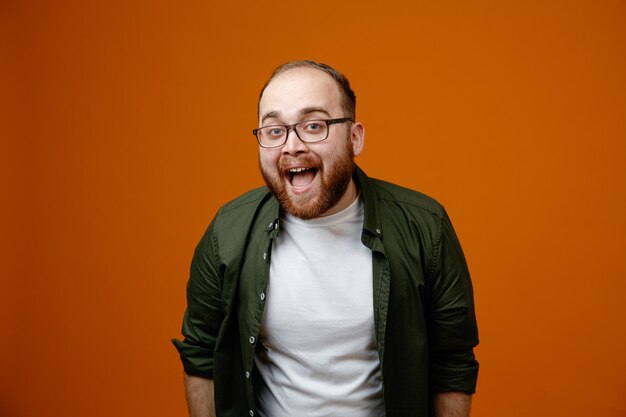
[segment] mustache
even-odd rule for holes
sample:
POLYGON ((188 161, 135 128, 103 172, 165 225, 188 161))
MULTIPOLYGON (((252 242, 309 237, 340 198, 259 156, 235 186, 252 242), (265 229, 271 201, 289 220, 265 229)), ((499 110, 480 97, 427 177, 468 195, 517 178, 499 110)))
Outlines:
POLYGON ((322 165, 321 159, 317 157, 310 155, 305 155, 296 157, 287 155, 280 158, 278 162, 278 167, 280 172, 283 173, 289 168, 295 165, 301 165, 305 166, 319 169, 322 165))

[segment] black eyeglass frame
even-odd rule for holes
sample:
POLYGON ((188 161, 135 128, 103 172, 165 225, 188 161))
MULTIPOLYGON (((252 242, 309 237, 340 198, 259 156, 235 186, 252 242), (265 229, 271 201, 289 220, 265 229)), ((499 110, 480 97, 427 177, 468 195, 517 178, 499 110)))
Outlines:
POLYGON ((252 130, 253 135, 255 135, 257 141, 261 147, 266 148, 277 148, 285 145, 290 131, 293 130, 300 141, 307 143, 315 143, 320 142, 327 139, 329 135, 329 127, 326 131, 326 135, 323 139, 317 140, 312 141, 304 140, 299 136, 296 126, 304 123, 317 122, 325 122, 328 127, 334 124, 349 122, 354 122, 354 119, 347 117, 342 118, 328 119, 323 119, 307 120, 299 122, 294 124, 288 125, 271 125, 265 126, 258 128, 252 130), (280 145, 271 146, 263 145, 258 135, 259 130, 274 127, 281 127, 286 129, 284 140, 280 145))

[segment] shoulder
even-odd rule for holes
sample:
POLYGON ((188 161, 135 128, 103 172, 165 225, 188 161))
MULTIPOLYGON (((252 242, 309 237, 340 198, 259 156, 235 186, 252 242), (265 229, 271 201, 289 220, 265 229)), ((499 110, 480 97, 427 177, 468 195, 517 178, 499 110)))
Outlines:
POLYGON ((255 229, 262 228, 264 231, 271 222, 272 224, 279 214, 279 204, 267 187, 263 186, 249 191, 236 198, 220 207, 212 222, 212 231, 217 239, 233 240, 237 241, 241 239, 245 239, 251 229, 255 229))
POLYGON ((420 215, 430 217, 430 216, 441 219, 446 217, 445 210, 443 206, 435 199, 423 193, 382 180, 372 178, 368 178, 367 186, 372 188, 375 193, 377 202, 384 208, 388 209, 394 207, 420 215))
POLYGON ((254 210, 261 202, 265 201, 270 194, 269 190, 265 185, 251 190, 221 206, 217 215, 235 215, 243 213, 250 210, 254 210))

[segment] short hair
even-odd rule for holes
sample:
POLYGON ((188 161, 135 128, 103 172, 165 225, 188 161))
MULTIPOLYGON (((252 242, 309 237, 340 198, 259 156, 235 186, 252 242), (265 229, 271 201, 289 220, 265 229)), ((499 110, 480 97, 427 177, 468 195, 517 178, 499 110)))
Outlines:
POLYGON ((260 109, 260 102, 265 90, 272 80, 281 74, 289 70, 302 67, 320 70, 331 76, 335 81, 339 87, 342 95, 342 101, 341 105, 346 114, 345 116, 355 119, 356 107, 356 97, 354 91, 351 89, 349 81, 343 74, 326 64, 308 60, 300 60, 298 61, 290 61, 275 68, 270 77, 263 86, 259 95, 258 108, 258 112, 260 109))

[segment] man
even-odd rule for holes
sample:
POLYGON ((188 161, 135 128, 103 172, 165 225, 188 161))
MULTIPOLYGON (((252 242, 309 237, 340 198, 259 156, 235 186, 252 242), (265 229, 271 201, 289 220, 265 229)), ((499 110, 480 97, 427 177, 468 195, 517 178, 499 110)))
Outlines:
POLYGON ((355 120, 355 96, 346 78, 329 66, 309 61, 295 61, 277 68, 261 92, 258 105, 259 127, 253 131, 259 143, 260 170, 268 186, 247 193, 221 208, 196 248, 187 289, 188 305, 183 324, 184 342, 174 341, 183 362, 190 416, 308 417, 313 416, 427 416, 448 417, 467 416, 479 369, 472 350, 478 343, 471 282, 463 254, 446 213, 437 202, 419 193, 368 177, 353 163, 364 147, 364 126, 355 120))

